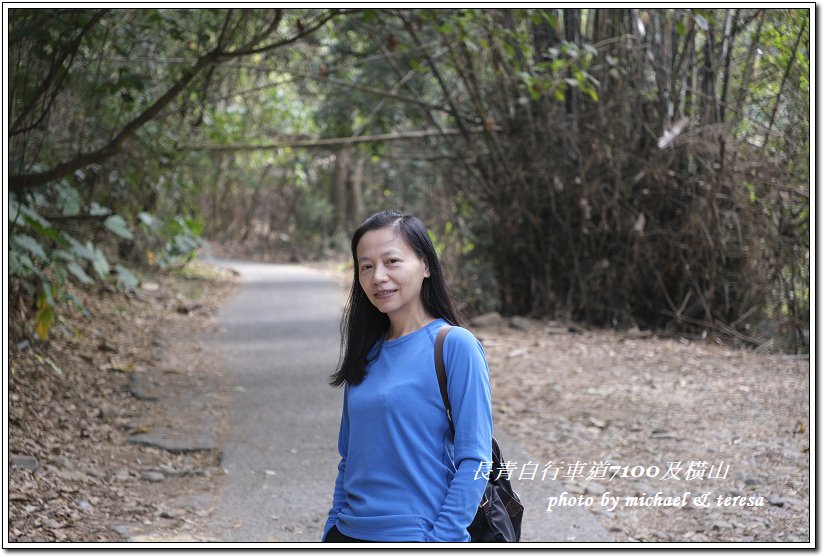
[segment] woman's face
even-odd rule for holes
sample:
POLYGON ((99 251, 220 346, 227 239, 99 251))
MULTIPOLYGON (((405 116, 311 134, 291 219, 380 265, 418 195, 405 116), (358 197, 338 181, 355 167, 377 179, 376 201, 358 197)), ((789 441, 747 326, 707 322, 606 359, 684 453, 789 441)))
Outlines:
POLYGON ((382 228, 367 232, 361 237, 356 249, 359 282, 371 303, 380 311, 386 314, 391 318, 396 317, 402 318, 408 315, 415 316, 423 307, 421 296, 421 289, 424 278, 429 277, 430 273, 425 261, 416 254, 399 232, 392 228, 382 228))

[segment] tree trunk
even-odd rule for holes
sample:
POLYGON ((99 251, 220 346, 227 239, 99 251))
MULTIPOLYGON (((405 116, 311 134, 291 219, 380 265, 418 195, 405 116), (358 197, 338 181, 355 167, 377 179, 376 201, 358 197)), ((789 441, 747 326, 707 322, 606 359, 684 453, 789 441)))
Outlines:
POLYGON ((347 208, 347 181, 351 162, 352 146, 344 146, 337 154, 335 164, 335 169, 333 189, 333 204, 335 212, 334 229, 334 233, 341 233, 346 231, 347 224, 346 219, 348 213, 347 208))
POLYGON ((364 176, 364 168, 366 159, 363 157, 358 157, 354 167, 351 183, 351 214, 354 226, 358 226, 363 222, 364 218, 363 188, 364 176))

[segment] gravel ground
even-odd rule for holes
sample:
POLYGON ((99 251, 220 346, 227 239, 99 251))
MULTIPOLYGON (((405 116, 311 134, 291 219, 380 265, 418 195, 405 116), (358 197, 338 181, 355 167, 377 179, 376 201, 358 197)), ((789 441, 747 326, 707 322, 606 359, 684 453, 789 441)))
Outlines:
POLYGON ((517 320, 518 329, 503 323, 487 327, 473 327, 485 348, 490 362, 495 420, 540 460, 539 465, 518 463, 513 472, 541 481, 541 477, 558 477, 568 489, 569 499, 556 504, 587 506, 619 542, 810 542, 810 364, 808 356, 762 354, 713 342, 604 331, 587 332, 560 324, 517 320))

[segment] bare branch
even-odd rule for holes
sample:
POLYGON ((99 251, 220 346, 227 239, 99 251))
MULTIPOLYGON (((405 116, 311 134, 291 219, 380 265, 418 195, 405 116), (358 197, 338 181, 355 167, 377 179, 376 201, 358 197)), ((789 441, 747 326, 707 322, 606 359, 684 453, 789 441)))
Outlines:
MULTIPOLYGON (((267 52, 292 43, 314 32, 336 16, 343 14, 348 14, 357 12, 359 10, 346 10, 334 9, 327 14, 312 25, 304 29, 292 37, 271 43, 261 47, 253 48, 248 44, 238 50, 229 52, 225 51, 220 53, 220 60, 262 53, 267 52)), ((257 40, 262 40, 262 36, 257 40)))
POLYGON ((277 9, 274 18, 265 29, 255 35, 246 43, 238 48, 239 51, 253 49, 255 44, 265 39, 275 32, 283 17, 283 10, 277 9))
POLYGON ((257 145, 186 145, 178 146, 178 150, 204 150, 216 152, 271 150, 282 148, 317 148, 336 147, 361 143, 371 143, 387 141, 422 139, 430 137, 461 135, 468 133, 477 134, 490 132, 485 127, 465 130, 452 129, 436 130, 420 130, 371 135, 367 136, 357 136, 338 138, 325 138, 288 141, 276 143, 257 145))

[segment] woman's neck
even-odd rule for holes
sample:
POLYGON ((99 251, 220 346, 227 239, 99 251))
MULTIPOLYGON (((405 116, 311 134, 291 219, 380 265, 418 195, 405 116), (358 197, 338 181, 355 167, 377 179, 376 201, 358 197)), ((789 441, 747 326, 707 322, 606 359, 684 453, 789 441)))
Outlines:
POLYGON ((416 331, 431 323, 435 318, 425 311, 415 315, 410 315, 403 318, 399 316, 394 317, 390 316, 390 323, 385 340, 393 340, 416 331))

